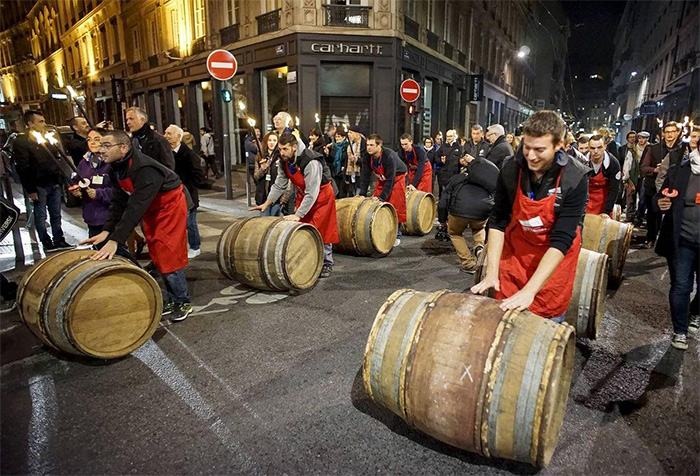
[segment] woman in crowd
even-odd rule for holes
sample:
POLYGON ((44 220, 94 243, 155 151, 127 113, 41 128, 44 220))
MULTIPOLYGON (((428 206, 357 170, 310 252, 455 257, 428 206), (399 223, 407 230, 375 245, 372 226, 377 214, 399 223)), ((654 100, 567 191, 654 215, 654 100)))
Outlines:
POLYGON ((309 147, 316 152, 320 153, 325 155, 324 148, 324 143, 323 138, 321 132, 317 128, 313 128, 309 133, 308 137, 309 141, 309 147))
MULTIPOLYGON (((256 204, 260 205, 266 200, 271 186, 275 181, 278 171, 278 166, 279 154, 277 149, 278 135, 275 131, 271 131, 264 137, 261 145, 263 149, 262 154, 258 154, 255 165, 254 178, 256 184, 255 197, 256 204)), ((282 209, 289 199, 289 189, 277 202, 265 210, 261 215, 268 216, 282 216, 282 209)))
POLYGON ((82 199, 82 210, 83 218, 88 227, 89 238, 100 233, 109 215, 109 209, 112 199, 112 186, 109 176, 110 165, 104 162, 99 155, 100 143, 103 134, 108 131, 102 129, 90 129, 87 138, 88 151, 78 164, 76 181, 69 187, 70 193, 77 198, 82 199))
POLYGON ((510 132, 506 134, 506 142, 511 145, 511 147, 515 153, 518 149, 520 144, 520 140, 514 133, 510 132))
POLYGON ((347 135, 349 135, 343 129, 337 128, 334 138, 334 142, 327 147, 327 157, 328 163, 338 188, 337 198, 353 197, 356 193, 356 184, 359 173, 359 166, 357 158, 352 153, 347 135))

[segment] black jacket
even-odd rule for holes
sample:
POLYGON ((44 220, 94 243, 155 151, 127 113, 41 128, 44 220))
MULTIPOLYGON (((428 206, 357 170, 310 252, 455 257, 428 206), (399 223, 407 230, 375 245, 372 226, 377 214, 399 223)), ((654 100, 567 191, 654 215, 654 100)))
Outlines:
POLYGON ((199 200, 198 187, 203 186, 206 182, 203 169, 202 169, 200 157, 191 149, 186 144, 181 143, 177 152, 174 152, 175 164, 175 171, 189 192, 194 208, 199 207, 199 200))
POLYGON ((487 153, 486 158, 495 164, 499 169, 502 168, 504 160, 508 157, 513 156, 514 152, 510 144, 506 140, 505 136, 500 136, 491 147, 487 153))
POLYGON ((132 134, 135 140, 141 153, 157 161, 172 170, 175 168, 175 162, 172 150, 166 139, 161 135, 150 128, 149 124, 146 124, 140 129, 132 134))
POLYGON ((490 214, 494 204, 494 198, 499 172, 498 168, 491 162, 483 158, 477 158, 466 167, 465 171, 454 176, 450 179, 440 198, 438 209, 438 218, 441 223, 446 223, 449 214, 465 218, 477 220, 486 220, 490 214))
POLYGON ((53 146, 40 145, 35 141, 30 138, 29 133, 25 132, 17 135, 12 145, 12 155, 18 175, 26 193, 36 193, 38 187, 50 186, 63 183, 71 176, 66 177, 62 169, 60 162, 62 160, 58 154, 50 152, 53 146))
POLYGON ((449 144, 445 143, 441 146, 436 155, 435 159, 441 166, 438 171, 438 181, 440 185, 446 185, 451 177, 459 172, 459 160, 462 155, 462 149, 458 141, 456 141, 450 146, 449 144), (443 156, 447 159, 443 165, 441 159, 443 156))
POLYGON ((490 144, 485 140, 483 140, 476 144, 469 140, 465 145, 463 149, 463 154, 468 154, 476 158, 478 157, 485 158, 490 148, 490 144))
POLYGON ((258 149, 256 141, 253 135, 249 133, 246 137, 244 143, 244 147, 246 155, 247 163, 248 167, 254 168, 258 153, 258 149))
POLYGON ((359 195, 366 196, 373 171, 371 165, 373 161, 383 166, 383 174, 385 179, 381 195, 378 198, 382 201, 388 201, 393 189, 396 175, 407 173, 406 165, 399 158, 397 153, 391 149, 382 146, 382 154, 380 158, 376 160, 369 156, 365 157, 361 166, 360 187, 359 195))
POLYGON ((110 177, 114 188, 110 210, 110 216, 103 229, 110 232, 109 239, 114 240, 120 243, 125 243, 132 231, 141 220, 151 203, 158 193, 173 190, 181 185, 181 181, 176 173, 162 164, 143 154, 138 149, 132 148, 125 158, 111 164, 110 177), (118 186, 118 180, 127 178, 131 179, 134 187, 134 191, 130 196, 118 186))
MULTIPOLYGON (((680 163, 675 163, 670 167, 661 189, 670 188, 678 190, 678 195, 672 200, 672 204, 670 210, 664 212, 659 235, 656 244, 655 249, 656 253, 667 258, 672 259, 679 246, 684 207, 684 200, 687 190, 691 173, 691 165, 689 160, 684 160, 680 163)), ((652 204, 657 213, 662 213, 658 207, 658 200, 663 196, 659 191, 654 197, 652 204)))
POLYGON ((561 173, 560 187, 555 204, 555 212, 556 220, 550 233, 550 246, 566 254, 575 239, 577 228, 582 222, 588 197, 588 178, 587 174, 590 169, 563 152, 558 152, 553 165, 544 175, 539 185, 534 184, 521 148, 513 157, 505 160, 499 176, 495 196, 495 204, 489 220, 489 227, 504 232, 511 220, 513 205, 516 195, 519 172, 521 179, 521 190, 524 195, 531 193, 536 201, 545 198, 554 190, 557 179, 561 173))
POLYGON ((654 170, 662 161, 667 154, 671 154, 671 162, 674 163, 680 162, 678 156, 682 156, 683 152, 679 140, 670 148, 666 147, 665 141, 660 142, 646 147, 641 158, 640 163, 641 174, 643 178, 644 193, 648 196, 656 194, 656 187, 655 182, 657 174, 654 170))
POLYGON ((64 147, 69 156, 71 157, 76 167, 84 157, 88 150, 87 139, 74 132, 74 133, 64 140, 64 147))

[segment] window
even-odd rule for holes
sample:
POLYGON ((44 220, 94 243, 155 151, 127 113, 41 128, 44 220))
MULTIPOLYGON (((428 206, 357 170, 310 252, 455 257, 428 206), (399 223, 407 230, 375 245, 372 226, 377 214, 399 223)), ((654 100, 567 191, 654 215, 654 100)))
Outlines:
POLYGON ((273 68, 260 71, 262 111, 261 130, 268 131, 273 128, 272 118, 278 111, 286 111, 288 107, 288 97, 286 80, 288 69, 287 65, 282 67, 273 68))
POLYGON ((232 25, 236 24, 239 16, 239 5, 238 0, 227 0, 226 8, 228 24, 226 25, 232 25))
POLYGON ((204 0, 194 0, 194 34, 195 38, 199 38, 205 36, 205 21, 204 0))
POLYGON ((463 52, 467 51, 466 44, 466 38, 467 22, 466 18, 464 14, 460 13, 459 16, 459 22, 458 41, 457 45, 459 50, 463 52))
POLYGON ((109 44, 106 31, 106 26, 103 24, 99 29, 99 41, 102 52, 102 56, 103 64, 109 60, 109 44))
POLYGON ((282 8, 282 0, 264 0, 260 2, 260 4, 262 9, 260 13, 262 14, 276 10, 282 8))
POLYGON ((156 55, 159 51, 159 45, 157 28, 155 19, 153 19, 148 22, 150 39, 150 43, 149 47, 151 55, 156 55))
POLYGON ((177 47, 179 44, 179 16, 177 10, 170 10, 171 22, 171 47, 177 47))
POLYGON ((138 28, 132 28, 132 49, 134 57, 134 62, 140 61, 142 57, 140 37, 138 28))
POLYGON ((416 6, 417 0, 406 0, 405 3, 405 14, 411 18, 415 20, 416 16, 416 6))
POLYGON ((426 27, 427 29, 432 31, 433 29, 434 17, 434 0, 428 0, 425 2, 426 8, 426 27))

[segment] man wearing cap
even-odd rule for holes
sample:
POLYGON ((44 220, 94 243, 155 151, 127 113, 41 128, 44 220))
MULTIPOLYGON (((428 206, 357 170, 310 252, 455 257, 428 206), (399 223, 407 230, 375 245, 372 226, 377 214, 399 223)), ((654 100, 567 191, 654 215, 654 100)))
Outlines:
POLYGON ((637 139, 636 148, 640 163, 640 168, 639 175, 636 186, 636 191, 637 207, 635 217, 635 225, 639 227, 643 224, 646 212, 646 204, 644 200, 644 180, 641 171, 641 161, 649 145, 650 133, 646 131, 642 131, 637 134, 637 139))
POLYGON ((409 190, 417 190, 432 194, 432 167, 430 163, 427 159, 426 151, 422 146, 413 144, 413 138, 411 134, 405 133, 400 137, 401 153, 401 158, 408 168, 408 186, 409 190))
MULTIPOLYGON (((373 198, 384 202, 388 202, 395 208, 400 225, 406 222, 406 184, 405 179, 407 172, 407 167, 399 158, 396 152, 383 146, 383 139, 377 134, 371 134, 367 139, 366 145, 368 155, 367 162, 362 164, 360 182, 360 196, 366 196, 369 186, 372 172, 378 178, 373 194, 373 198)), ((399 228, 394 246, 399 246, 401 233, 399 228)))
POLYGON ((626 144, 621 147, 619 155, 623 161, 622 176, 622 184, 624 188, 625 198, 625 210, 627 222, 634 222, 636 208, 637 184, 639 180, 640 172, 639 166, 640 156, 636 145, 637 139, 637 135, 635 131, 629 131, 626 136, 626 144))
POLYGON ((588 202, 586 208, 586 213, 598 215, 603 214, 611 215, 616 200, 619 192, 621 175, 619 162, 615 157, 606 150, 604 138, 599 135, 595 135, 590 138, 589 145, 589 165, 592 169, 589 175, 588 195, 589 193, 588 202))
POLYGON ((491 148, 485 157, 501 169, 503 165, 503 161, 508 157, 513 156, 514 152, 511 146, 506 140, 504 127, 499 124, 493 124, 487 128, 486 137, 487 141, 491 144, 491 148))
POLYGON ((522 146, 515 156, 505 161, 498 178, 493 208, 489 220, 487 267, 484 279, 470 288, 473 293, 483 293, 492 288, 496 291, 496 298, 504 300, 499 306, 504 310, 529 310, 540 316, 562 323, 572 295, 577 262, 581 247, 581 232, 580 223, 586 206, 588 185, 587 174, 589 169, 562 151, 566 125, 555 111, 537 111, 523 125, 522 146))

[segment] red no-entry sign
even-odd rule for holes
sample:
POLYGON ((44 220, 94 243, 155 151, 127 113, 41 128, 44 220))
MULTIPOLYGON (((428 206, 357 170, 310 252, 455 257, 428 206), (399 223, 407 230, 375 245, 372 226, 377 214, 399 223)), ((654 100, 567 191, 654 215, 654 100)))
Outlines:
POLYGON ((416 101, 420 96, 420 92, 421 88, 418 82, 412 79, 407 79, 402 82, 400 88, 400 94, 402 99, 406 102, 412 103, 416 101))
POLYGON ((210 53, 207 59, 207 69, 210 75, 215 79, 222 81, 228 80, 235 76, 237 69, 237 62, 233 54, 226 50, 218 49, 210 53))

